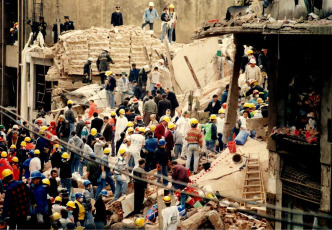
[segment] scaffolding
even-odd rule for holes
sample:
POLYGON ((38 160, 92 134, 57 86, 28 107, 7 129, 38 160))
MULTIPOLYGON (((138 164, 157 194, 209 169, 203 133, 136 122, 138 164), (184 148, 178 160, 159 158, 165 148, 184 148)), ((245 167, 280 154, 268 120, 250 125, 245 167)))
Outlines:
POLYGON ((36 21, 37 18, 39 21, 39 17, 43 16, 43 0, 33 0, 32 15, 32 20, 35 21, 36 21))

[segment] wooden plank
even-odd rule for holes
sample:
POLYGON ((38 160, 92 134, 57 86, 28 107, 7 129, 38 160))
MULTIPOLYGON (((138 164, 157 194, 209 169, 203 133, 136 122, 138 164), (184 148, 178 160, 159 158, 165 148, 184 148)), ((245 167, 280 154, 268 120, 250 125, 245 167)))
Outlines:
POLYGON ((198 88, 201 88, 201 86, 195 73, 189 60, 187 56, 184 56, 184 58, 192 75, 192 77, 193 77, 196 84, 198 88))

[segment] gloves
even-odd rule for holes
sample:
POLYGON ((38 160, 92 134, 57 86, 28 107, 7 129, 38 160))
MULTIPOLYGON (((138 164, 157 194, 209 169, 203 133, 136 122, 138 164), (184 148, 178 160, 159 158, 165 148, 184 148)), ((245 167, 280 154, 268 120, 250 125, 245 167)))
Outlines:
POLYGON ((101 177, 103 179, 107 178, 106 177, 106 172, 102 172, 101 177))
POLYGON ((157 171, 161 171, 161 166, 158 164, 156 165, 157 171))
POLYGON ((38 215, 37 213, 37 221, 40 225, 41 224, 44 222, 43 219, 43 215, 39 213, 38 215))
POLYGON ((78 222, 80 221, 76 222, 76 226, 78 227, 81 226, 80 222, 78 222))

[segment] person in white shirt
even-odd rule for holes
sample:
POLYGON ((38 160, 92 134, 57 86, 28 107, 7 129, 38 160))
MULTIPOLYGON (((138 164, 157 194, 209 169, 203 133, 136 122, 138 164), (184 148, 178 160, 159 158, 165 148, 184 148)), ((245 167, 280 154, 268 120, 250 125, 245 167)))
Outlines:
POLYGON ((224 145, 222 141, 223 132, 225 120, 225 109, 220 109, 218 112, 219 116, 217 118, 216 124, 217 128, 218 140, 219 144, 216 148, 216 149, 218 152, 223 150, 224 145))
POLYGON ((250 59, 249 64, 246 66, 245 71, 245 76, 247 81, 252 80, 252 79, 257 81, 259 86, 261 86, 261 69, 257 66, 256 65, 256 60, 254 59, 250 59))
POLYGON ((121 138, 120 135, 125 130, 127 126, 128 120, 124 115, 125 114, 125 110, 124 109, 120 109, 119 112, 120 116, 117 118, 116 123, 115 141, 115 142, 119 140, 121 138))
POLYGON ((183 144, 181 153, 181 157, 184 159, 187 153, 187 146, 188 144, 186 140, 185 141, 185 136, 189 129, 191 129, 190 122, 190 115, 188 111, 185 111, 182 116, 178 119, 176 123, 177 129, 178 130, 179 130, 182 135, 183 139, 183 144))
POLYGON ((152 91, 155 87, 156 83, 160 82, 161 73, 159 72, 158 67, 159 66, 155 66, 153 71, 151 72, 150 81, 150 89, 148 90, 152 91))
POLYGON ((145 139, 144 132, 145 134, 145 129, 144 127, 140 127, 138 131, 139 133, 131 135, 130 137, 131 141, 130 148, 129 146, 128 152, 133 156, 134 160, 134 164, 135 164, 134 168, 137 168, 139 165, 139 163, 138 163, 141 158, 140 155, 141 149, 144 147, 145 143, 145 139))
POLYGON ((162 210, 161 217, 162 215, 163 221, 163 225, 162 229, 165 230, 177 230, 178 227, 180 227, 180 217, 179 212, 177 206, 171 206, 171 199, 169 196, 165 196, 163 199, 164 202, 166 206, 166 208, 162 210))
POLYGON ((249 112, 248 111, 244 111, 243 114, 239 119, 241 121, 241 125, 240 130, 247 130, 246 123, 247 120, 249 116, 249 112))
POLYGON ((134 95, 134 94, 130 89, 129 81, 125 72, 122 72, 121 78, 117 81, 117 86, 119 87, 117 87, 119 91, 121 94, 121 102, 125 101, 124 100, 125 95, 134 95))
POLYGON ((29 170, 30 172, 39 171, 41 170, 41 162, 39 157, 40 153, 41 152, 37 149, 35 150, 34 151, 34 158, 31 159, 29 166, 29 170))
POLYGON ((105 139, 102 135, 100 138, 96 138, 95 141, 96 139, 94 146, 94 152, 96 156, 97 160, 97 161, 101 161, 100 160, 104 154, 103 149, 106 144, 105 139))

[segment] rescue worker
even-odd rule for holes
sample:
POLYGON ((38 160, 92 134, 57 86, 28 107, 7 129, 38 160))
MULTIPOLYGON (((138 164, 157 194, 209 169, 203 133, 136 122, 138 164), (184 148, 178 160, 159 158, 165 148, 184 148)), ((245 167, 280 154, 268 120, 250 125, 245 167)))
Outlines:
POLYGON ((51 196, 49 195, 50 187, 50 180, 46 178, 42 179, 42 185, 44 188, 46 192, 47 198, 46 214, 43 215, 44 224, 43 225, 44 229, 49 229, 51 224, 50 219, 49 217, 52 216, 52 208, 51 210, 52 205, 51 196))
POLYGON ((214 152, 214 146, 217 139, 217 127, 215 124, 217 120, 217 116, 214 114, 213 113, 210 117, 210 122, 201 126, 204 128, 205 134, 205 140, 207 149, 214 152))
POLYGON ((69 100, 67 101, 68 111, 67 109, 65 113, 64 116, 65 114, 65 119, 68 121, 69 125, 69 133, 71 134, 74 130, 75 125, 74 125, 76 121, 75 115, 73 109, 72 111, 73 103, 75 103, 71 100, 69 100))
POLYGON ((221 103, 218 99, 218 95, 213 95, 213 99, 212 100, 208 105, 208 107, 203 111, 205 112, 209 112, 209 116, 211 116, 213 114, 218 114, 219 109, 223 106, 222 105, 221 103))
POLYGON ((65 22, 63 26, 63 30, 65 31, 74 30, 74 22, 69 20, 69 16, 64 16, 65 22))
POLYGON ((30 172, 39 171, 41 170, 41 161, 39 157, 40 153, 39 149, 35 149, 37 150, 34 150, 34 156, 31 160, 30 162, 29 169, 30 172))
POLYGON ((34 150, 35 148, 35 146, 32 142, 31 138, 29 137, 25 137, 24 141, 26 142, 26 150, 34 150))
POLYGON ((114 99, 116 91, 116 87, 117 87, 116 83, 116 79, 114 77, 112 73, 112 71, 106 71, 105 76, 107 77, 106 88, 106 96, 108 104, 111 109, 114 109, 115 103, 114 99))
POLYGON ((106 208, 105 203, 108 196, 107 192, 106 190, 102 190, 97 199, 95 204, 95 208, 96 212, 94 220, 96 228, 97 229, 103 229, 107 222, 106 217, 106 208))
POLYGON ((49 178, 50 182, 50 187, 49 192, 50 196, 54 198, 58 196, 59 194, 58 189, 58 185, 57 178, 58 174, 57 170, 53 169, 51 171, 51 178, 49 178))
POLYGON ((91 66, 93 59, 94 58, 90 57, 85 64, 83 70, 83 76, 84 74, 82 81, 82 83, 87 83, 91 84, 92 82, 92 70, 91 66))
POLYGON ((163 199, 164 202, 166 207, 167 208, 163 209, 161 215, 163 219, 163 225, 162 229, 165 230, 174 230, 178 229, 179 226, 180 228, 180 217, 179 212, 177 206, 171 206, 171 197, 167 196, 166 195, 163 199))
POLYGON ((144 199, 145 191, 147 187, 147 182, 146 182, 142 180, 146 180, 146 171, 144 170, 145 166, 145 162, 146 163, 144 159, 140 159, 138 163, 139 163, 139 167, 135 168, 133 171, 133 175, 137 177, 143 179, 141 180, 134 178, 134 213, 136 214, 140 214, 141 212, 144 199))
POLYGON ((52 211, 53 213, 57 212, 59 213, 62 211, 60 210, 66 209, 65 207, 61 205, 62 201, 62 198, 60 196, 56 196, 54 200, 54 204, 52 206, 52 211))
POLYGON ((218 111, 219 117, 218 115, 216 124, 217 128, 218 140, 219 143, 217 147, 216 146, 216 151, 218 152, 223 150, 224 146, 223 142, 222 141, 223 133, 223 129, 225 121, 225 109, 221 109, 218 111))
MULTIPOLYGON (((11 166, 7 160, 7 152, 3 151, 2 153, 1 151, 0 167, 0 175, 1 177, 1 173, 6 169, 10 169, 12 172, 13 170, 11 166)), ((4 179, 2 178, 0 178, 0 179, 4 179)))
POLYGON ((115 164, 114 177, 116 181, 116 184, 114 197, 114 201, 120 198, 120 194, 125 195, 127 190, 128 182, 122 178, 122 171, 124 171, 128 172, 127 165, 125 160, 126 154, 126 150, 124 149, 120 149, 119 152, 120 156, 118 157, 116 162, 115 164))
POLYGON ((123 20, 122 13, 120 11, 120 6, 116 6, 115 8, 116 8, 115 12, 112 13, 111 22, 111 23, 114 27, 117 26, 122 26, 123 24, 123 20))
POLYGON ((173 135, 175 131, 176 127, 177 126, 173 123, 171 122, 169 123, 168 124, 168 129, 165 134, 166 147, 166 151, 169 159, 172 159, 172 155, 171 154, 174 148, 174 135, 173 135))
POLYGON ((82 193, 76 193, 75 196, 76 199, 74 203, 75 203, 75 208, 73 212, 74 220, 74 224, 75 222, 76 226, 84 226, 85 214, 85 209, 82 203, 83 201, 83 197, 82 193))
MULTIPOLYGON (((129 81, 132 85, 134 81, 138 82, 140 69, 138 69, 136 68, 136 64, 134 63, 133 62, 132 67, 130 71, 129 77, 129 81)), ((133 91, 133 89, 130 90, 133 91)))
POLYGON ((62 155, 62 159, 60 167, 60 175, 59 175, 61 183, 62 188, 66 188, 69 194, 71 193, 71 176, 72 178, 71 169, 71 165, 73 157, 72 156, 70 160, 69 158, 70 158, 68 153, 66 152, 65 151, 62 155))
POLYGON ((116 112, 114 111, 111 112, 111 117, 109 122, 111 125, 113 130, 111 138, 112 154, 111 156, 114 157, 115 155, 115 139, 116 127, 116 123, 117 119, 116 116, 116 112))
POLYGON ((29 213, 30 205, 34 205, 36 203, 33 194, 26 184, 20 181, 13 181, 13 173, 10 169, 6 169, 1 172, 1 177, 3 181, 7 186, 5 195, 4 199, 3 208, 1 216, 2 219, 9 218, 8 223, 9 229, 25 229, 26 227, 27 217, 29 213))
POLYGON ((110 186, 113 194, 115 193, 115 189, 114 182, 112 179, 112 175, 108 166, 109 162, 108 163, 108 159, 110 152, 111 152, 109 148, 105 148, 103 151, 104 153, 102 157, 102 164, 100 165, 101 169, 101 174, 98 180, 98 187, 96 193, 96 198, 97 198, 102 189, 106 186, 106 181, 110 186))
POLYGON ((32 192, 35 198, 36 202, 36 207, 33 208, 31 212, 31 224, 39 226, 41 228, 43 228, 44 222, 44 215, 47 215, 47 194, 45 189, 40 182, 42 177, 42 174, 38 171, 32 171, 31 173, 30 180, 31 178, 30 187, 32 192))
POLYGON ((48 24, 44 21, 44 17, 40 16, 39 19, 38 31, 39 30, 42 34, 45 42, 46 31, 47 25, 48 24))
POLYGON ((48 127, 44 126, 39 130, 39 134, 42 136, 40 137, 38 137, 36 143, 36 147, 34 147, 40 151, 39 156, 41 164, 41 170, 45 169, 44 168, 44 164, 46 160, 46 163, 49 159, 49 152, 46 152, 44 151, 47 150, 49 151, 49 149, 51 146, 50 142, 46 139, 43 137, 47 128, 48 127))
POLYGON ((153 137, 153 132, 154 131, 150 130, 147 135, 148 137, 145 141, 145 145, 144 147, 147 152, 146 162, 145 167, 145 171, 149 171, 155 169, 156 165, 156 160, 154 155, 154 151, 157 149, 158 145, 158 141, 157 139, 153 137))
POLYGON ((12 166, 13 170, 13 178, 16 182, 17 181, 20 179, 20 172, 19 161, 17 157, 13 157, 12 162, 13 162, 12 166))
POLYGON ((115 64, 109 54, 107 50, 104 50, 99 56, 96 62, 97 68, 100 74, 101 85, 102 87, 105 83, 105 78, 106 78, 105 74, 109 69, 109 65, 110 63, 115 64))
MULTIPOLYGON (((158 143, 158 147, 155 151, 156 162, 156 166, 158 173, 158 175, 162 174, 165 177, 167 177, 167 167, 169 159, 165 150, 166 142, 164 139, 160 139, 158 143)), ((168 180, 164 178, 163 177, 163 182, 164 186, 167 186, 168 184, 168 180)), ((161 183, 161 178, 159 175, 158 178, 157 182, 160 183, 161 183)))
POLYGON ((12 163, 13 156, 14 158, 16 155, 16 145, 12 144, 9 149, 8 155, 7 157, 7 161, 10 163, 12 163))
POLYGON ((76 207, 75 202, 71 201, 68 201, 66 205, 66 208, 68 212, 68 219, 73 223, 75 222, 73 214, 73 210, 74 211, 76 207))
POLYGON ((22 167, 22 180, 24 175, 24 177, 27 181, 28 184, 30 176, 30 171, 29 169, 30 163, 32 159, 34 156, 34 151, 30 150, 28 153, 28 157, 24 162, 21 167, 22 167))
POLYGON ((123 115, 125 115, 125 111, 124 109, 120 109, 119 111, 119 115, 121 115, 117 118, 116 122, 116 126, 115 141, 118 141, 120 138, 120 134, 125 131, 125 130, 127 126, 126 126, 128 122, 128 119, 123 115))
POLYGON ((89 180, 85 180, 83 183, 84 189, 82 192, 83 198, 83 203, 82 203, 85 209, 85 223, 84 225, 86 226, 90 224, 94 225, 94 219, 92 213, 92 206, 91 199, 93 199, 93 191, 92 184, 89 180))
POLYGON ((193 119, 190 120, 191 129, 186 133, 185 140, 187 141, 188 145, 188 150, 186 164, 186 168, 190 170, 190 166, 192 157, 194 157, 194 173, 197 173, 198 171, 199 155, 199 148, 202 147, 203 143, 202 133, 201 131, 197 129, 198 124, 198 120, 193 118, 193 119))
POLYGON ((154 133, 155 137, 159 140, 162 138, 165 138, 165 134, 167 126, 170 121, 169 117, 165 116, 160 119, 161 122, 157 125, 155 130, 154 133))
MULTIPOLYGON (((171 165, 172 173, 172 179, 175 181, 180 181, 183 183, 189 183, 190 180, 188 174, 187 169, 183 166, 177 163, 177 161, 172 161, 171 165)), ((180 190, 183 190, 186 186, 186 185, 173 182, 172 185, 174 189, 182 191, 180 190)), ((180 202, 180 204, 184 206, 185 208, 187 197, 187 195, 183 193, 181 193, 180 202)))
POLYGON ((143 18, 142 30, 148 23, 149 25, 150 30, 153 30, 154 21, 157 20, 158 20, 159 16, 157 12, 154 8, 154 4, 153 2, 149 2, 149 8, 148 8, 144 11, 143 18))
POLYGON ((144 138, 145 128, 143 127, 139 127, 138 129, 138 133, 131 135, 131 144, 128 150, 128 151, 134 159, 134 162, 135 168, 139 167, 139 159, 141 158, 140 155, 141 151, 145 144, 145 136, 144 138))

